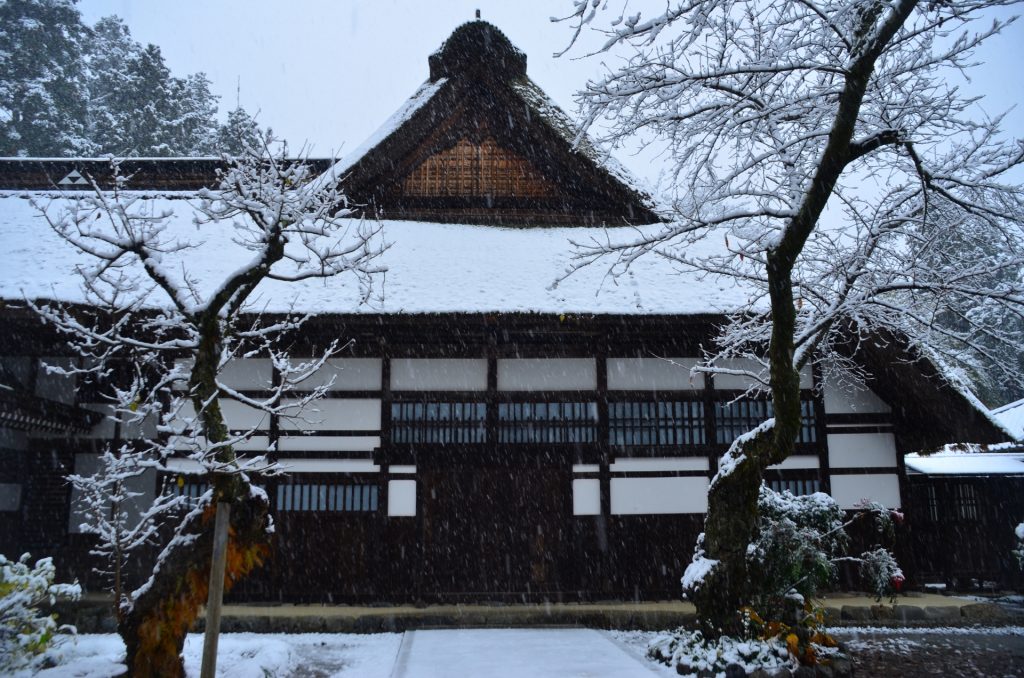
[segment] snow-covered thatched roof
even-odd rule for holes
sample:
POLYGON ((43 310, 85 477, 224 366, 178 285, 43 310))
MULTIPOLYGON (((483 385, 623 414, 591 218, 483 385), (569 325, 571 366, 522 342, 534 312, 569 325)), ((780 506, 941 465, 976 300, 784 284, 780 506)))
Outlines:
POLYGON ((993 416, 1008 430, 1019 440, 1024 440, 1024 398, 992 410, 993 416))
MULTIPOLYGON (((748 292, 730 280, 678 274, 671 262, 656 256, 642 258, 619 278, 608 277, 607 265, 598 264, 575 273, 554 286, 571 262, 575 250, 570 242, 607 238, 606 229, 585 227, 526 229, 417 222, 383 221, 383 239, 390 245, 381 262, 389 271, 377 278, 376 299, 360 305, 357 288, 344 277, 295 283, 265 281, 258 287, 250 309, 272 312, 294 309, 316 313, 532 312, 554 313, 649 314, 692 314, 729 312, 745 304, 748 292)), ((0 299, 46 298, 76 302, 85 300, 74 267, 91 263, 54 233, 28 197, 55 215, 74 194, 34 193, 0 193, 0 240, 6 244, 0 251, 0 299)), ((253 255, 231 241, 234 234, 228 224, 195 226, 194 194, 152 196, 135 207, 155 212, 174 211, 167 229, 198 246, 193 250, 165 257, 165 269, 188 272, 201 285, 214 285, 253 255)))
MULTIPOLYGON (((661 220, 657 204, 628 171, 577 132, 577 125, 526 75, 526 56, 496 27, 481 20, 462 24, 429 59, 431 77, 370 138, 331 167, 320 180, 324 183, 341 183, 356 202, 374 206, 386 214, 419 220, 518 225, 613 225, 654 223, 661 220), (421 166, 443 157, 461 142, 478 149, 489 140, 499 151, 490 159, 503 167, 514 166, 512 173, 525 175, 543 186, 543 191, 500 191, 492 194, 482 186, 470 194, 454 195, 441 186, 433 194, 409 193, 403 182, 421 166)), ((479 176, 483 184, 490 169, 485 166, 479 176)), ((453 176, 466 168, 449 168, 453 176)), ((479 162, 488 164, 485 152, 479 162)))

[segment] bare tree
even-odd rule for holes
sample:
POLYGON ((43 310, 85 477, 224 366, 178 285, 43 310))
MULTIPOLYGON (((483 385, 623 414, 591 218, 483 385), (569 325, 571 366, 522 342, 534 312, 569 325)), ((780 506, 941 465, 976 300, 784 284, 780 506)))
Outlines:
POLYGON ((272 414, 298 410, 325 391, 323 386, 285 405, 281 397, 321 367, 339 347, 333 343, 311 361, 291 363, 281 340, 306 319, 292 312, 265 322, 247 306, 263 281, 292 282, 350 274, 367 298, 374 274, 384 271, 376 262, 384 249, 377 224, 354 218, 335 182, 317 181, 306 165, 269 153, 270 139, 222 172, 219 188, 201 191, 190 206, 184 225, 207 229, 230 229, 234 244, 252 253, 248 262, 209 285, 189 269, 200 256, 172 211, 154 208, 155 202, 129 190, 114 161, 115 186, 107 190, 96 184, 88 196, 36 205, 54 230, 88 262, 78 266, 87 300, 85 307, 35 305, 42 318, 69 336, 71 345, 82 355, 81 368, 105 386, 115 419, 140 431, 134 443, 107 452, 102 473, 75 482, 90 495, 94 530, 105 538, 99 549, 115 557, 115 572, 128 552, 153 536, 157 519, 165 520, 182 503, 160 498, 133 523, 120 515, 110 500, 122 505, 127 498, 124 481, 143 468, 166 469, 167 458, 184 453, 200 467, 211 489, 186 511, 157 558, 151 578, 136 590, 119 595, 118 628, 126 644, 128 671, 135 676, 184 676, 180 655, 186 634, 207 597, 215 503, 231 503, 228 586, 256 567, 267 552, 270 529, 267 495, 253 483, 254 476, 273 471, 265 456, 244 456, 237 448, 253 431, 230 431, 220 404, 226 397, 272 414), (248 397, 219 378, 224 367, 235 358, 268 357, 282 377, 265 398, 248 397))
POLYGON ((984 304, 1021 318, 1024 306, 1024 192, 1008 175, 1024 161, 1024 142, 1004 140, 997 119, 985 119, 944 76, 972 66, 972 50, 1008 24, 997 20, 975 30, 989 9, 1015 4, 1009 0, 934 1, 882 0, 767 2, 756 0, 687 0, 663 6, 652 16, 618 14, 608 22, 598 21, 608 2, 578 0, 568 20, 574 24, 574 44, 588 25, 604 33, 598 52, 627 51, 624 61, 581 93, 585 130, 603 118, 610 124, 603 140, 614 143, 639 134, 666 139, 674 178, 671 223, 601 243, 579 243, 577 267, 609 261, 614 276, 643 255, 664 256, 688 270, 733 278, 750 290, 750 304, 731 317, 701 369, 714 372, 729 358, 747 358, 757 367, 746 372, 772 399, 775 417, 736 441, 721 460, 710 490, 705 530, 685 578, 707 635, 740 631, 739 608, 751 600, 752 577, 746 553, 757 527, 757 496, 764 469, 789 457, 800 427, 799 370, 817 361, 828 371, 853 367, 840 346, 883 330, 939 364, 957 381, 956 363, 965 347, 991 353, 991 344, 1018 340, 990 324, 991 314, 964 314, 965 303, 984 304), (688 246, 708 237, 723 244, 719 254, 697 257, 688 246), (985 259, 962 244, 965 239, 987 242, 985 259), (947 313, 957 314, 957 324, 938 322, 947 313))

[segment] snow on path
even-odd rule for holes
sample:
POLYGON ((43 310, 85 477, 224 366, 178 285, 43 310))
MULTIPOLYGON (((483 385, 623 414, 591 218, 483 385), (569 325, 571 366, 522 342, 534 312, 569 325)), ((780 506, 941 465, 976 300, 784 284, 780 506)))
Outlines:
POLYGON ((423 630, 406 632, 392 678, 441 678, 464 677, 511 678, 648 678, 675 674, 632 654, 609 635, 593 629, 467 629, 463 630, 423 630))

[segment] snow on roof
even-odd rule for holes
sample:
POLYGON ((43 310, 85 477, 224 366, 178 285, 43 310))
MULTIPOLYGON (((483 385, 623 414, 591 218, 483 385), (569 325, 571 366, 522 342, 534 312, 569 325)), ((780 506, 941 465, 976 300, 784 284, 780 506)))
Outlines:
POLYGON ((336 183, 344 178, 345 174, 367 154, 396 131, 406 122, 421 108, 432 99, 447 81, 446 77, 433 82, 427 81, 421 85, 407 101, 358 147, 335 163, 316 180, 316 185, 321 186, 325 183, 336 183))
MULTIPOLYGON (((319 313, 533 312, 554 313, 665 314, 719 313, 737 309, 746 303, 749 292, 729 279, 677 273, 672 263, 661 257, 643 257, 618 279, 607 276, 607 266, 599 263, 577 272, 553 288, 553 281, 564 274, 574 252, 570 240, 601 240, 622 228, 515 228, 417 222, 384 221, 383 238, 392 245, 382 258, 389 271, 378 279, 376 300, 360 306, 357 286, 347 277, 291 283, 264 281, 257 289, 248 309, 271 312, 296 311, 319 313)), ((0 299, 47 298, 76 302, 85 301, 73 268, 89 261, 56 236, 23 194, 0 194, 0 238, 6 245, 0 252, 0 299)), ((192 193, 148 198, 146 205, 156 211, 174 210, 168 229, 201 246, 182 255, 164 255, 164 270, 188 270, 203 289, 212 289, 229 273, 250 260, 253 254, 232 242, 233 228, 193 225, 192 193)), ((36 199, 56 210, 67 195, 36 193, 36 199)), ((710 253, 724 245, 716 241, 692 245, 691 254, 710 253)), ((630 229, 629 234, 662 225, 630 229)))
POLYGON ((986 450, 1008 450, 1006 451, 983 451, 981 447, 976 445, 965 445, 949 446, 938 452, 928 455, 920 455, 916 453, 907 454, 904 458, 908 473, 916 473, 930 475, 1024 475, 1024 451, 1014 444, 1003 444, 995 446, 989 446, 986 450))
POLYGON ((1024 440, 1024 398, 1017 401, 1004 405, 991 411, 993 416, 1019 440, 1024 440))

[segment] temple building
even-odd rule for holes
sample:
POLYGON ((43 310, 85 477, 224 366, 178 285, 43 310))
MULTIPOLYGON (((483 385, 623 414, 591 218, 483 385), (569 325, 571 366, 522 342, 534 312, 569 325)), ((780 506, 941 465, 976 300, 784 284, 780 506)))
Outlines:
MULTIPOLYGON (((612 281, 598 265, 564 276, 574 245, 618 229, 659 227, 659 206, 625 171, 577 136, 572 121, 527 77, 527 58, 495 26, 478 20, 459 27, 429 60, 429 78, 367 142, 341 161, 310 160, 323 182, 338 181, 351 200, 384 225, 386 281, 369 305, 339 281, 261 285, 258 305, 267 315, 296 311, 312 314, 293 348, 296 357, 313 356, 334 339, 350 343, 303 389, 330 383, 325 399, 293 417, 273 416, 236 401, 223 404, 231 429, 256 431, 243 447, 275 458, 286 474, 266 480, 276 527, 273 552, 265 566, 232 592, 233 599, 341 602, 401 601, 675 599, 707 507, 707 491, 721 455, 735 438, 772 415, 767 400, 743 397, 751 382, 740 376, 690 374, 724 314, 743 305, 747 292, 735 284, 680 274, 666 260, 644 258, 612 281)), ((44 367, 71 361, 65 342, 26 307, 25 298, 82 303, 72 252, 51 233, 26 195, 56 200, 83 189, 84 176, 108 182, 106 162, 86 159, 0 159, 0 231, 4 238, 0 357, 0 553, 54 555, 61 567, 87 582, 89 536, 81 534, 67 474, 92 472, 103 444, 145 435, 108 419, 95 391, 44 367)), ((812 369, 802 373, 803 424, 795 455, 767 473, 770 486, 799 494, 827 491, 847 510, 869 500, 908 512, 896 549, 912 577, 1003 576, 934 565, 944 554, 916 543, 935 504, 905 463, 905 455, 960 441, 994 445, 1011 437, 982 406, 942 380, 930 362, 911 359, 890 342, 862 342, 850 355, 871 377, 862 387, 834 383, 812 369)), ((158 209, 173 209, 178 224, 191 227, 190 196, 216 181, 217 159, 125 160, 133 185, 158 209)), ((137 485, 144 498, 168 491, 197 496, 205 486, 188 459, 171 459, 167 473, 148 475, 137 485)), ((236 359, 221 379, 249 397, 268 393, 278 376, 271 360, 236 359)), ((191 261, 200 279, 232 265, 228 234, 212 234, 213 255, 191 261)), ((996 516, 983 529, 1004 529, 996 516)))

